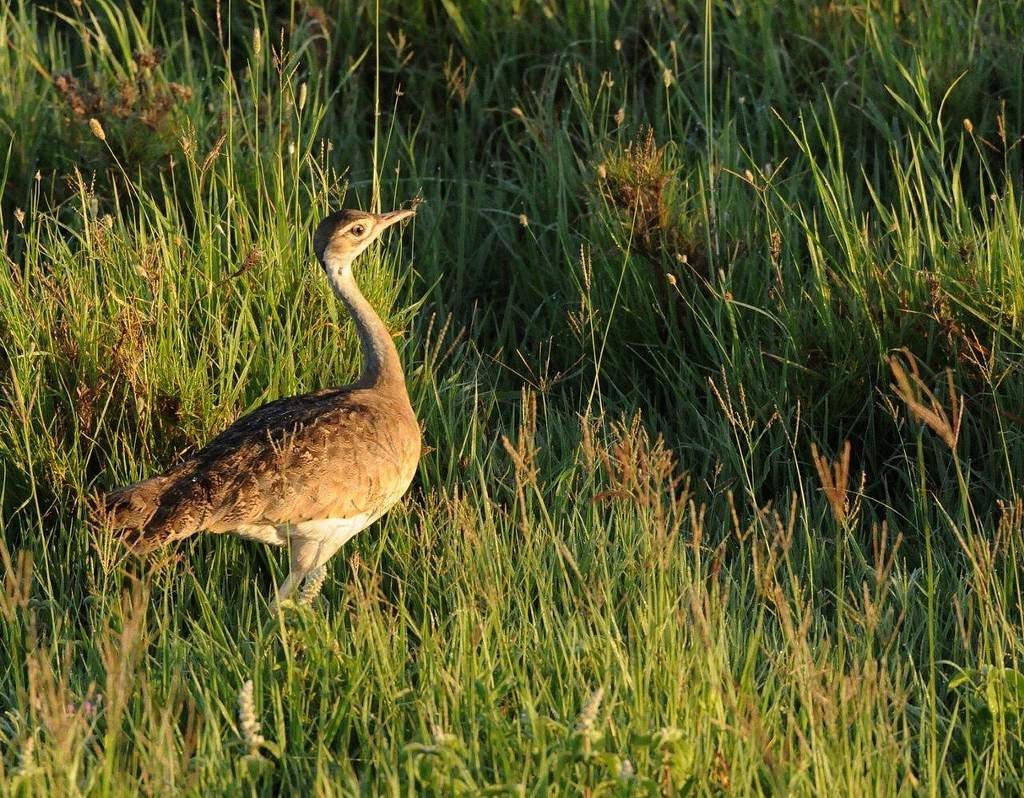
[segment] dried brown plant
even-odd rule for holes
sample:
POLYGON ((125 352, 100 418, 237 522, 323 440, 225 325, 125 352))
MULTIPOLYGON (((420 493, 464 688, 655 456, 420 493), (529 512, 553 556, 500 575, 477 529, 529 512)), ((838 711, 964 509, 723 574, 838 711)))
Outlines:
POLYGON ((442 66, 442 70, 448 90, 450 98, 457 98, 461 104, 465 104, 474 86, 476 73, 476 69, 469 70, 466 58, 462 56, 456 59, 454 52, 454 47, 450 47, 447 60, 442 66))
POLYGON ((941 329, 950 352, 956 354, 960 361, 973 369, 979 376, 984 377, 990 372, 992 361, 992 351, 983 344, 976 330, 961 323, 952 309, 947 295, 935 274, 929 272, 924 276, 928 289, 931 314, 941 329))
POLYGON ((666 446, 660 434, 652 439, 642 424, 639 413, 627 420, 614 421, 610 427, 610 442, 606 445, 597 444, 592 431, 584 433, 583 449, 585 456, 601 465, 609 487, 595 495, 594 500, 599 501, 626 497, 640 507, 658 511, 666 503, 674 507, 680 501, 679 488, 684 478, 678 473, 676 459, 672 450, 666 446))
POLYGON ((693 535, 691 542, 695 551, 700 548, 703 531, 702 510, 691 506, 689 485, 685 475, 680 472, 675 454, 660 434, 652 437, 644 427, 638 412, 630 418, 612 422, 606 432, 600 432, 593 421, 583 423, 581 449, 584 458, 601 472, 604 488, 596 492, 592 500, 596 504, 626 503, 641 514, 652 533, 652 552, 659 565, 664 566, 674 550, 672 542, 680 532, 689 509, 693 535))
POLYGON ((812 458, 824 492, 828 500, 833 516, 838 523, 845 525, 850 516, 850 505, 847 491, 850 473, 851 443, 846 441, 840 456, 834 463, 830 462, 826 456, 819 454, 816 444, 811 444, 812 458))
POLYGON ((85 133, 80 142, 83 146, 90 139, 97 140, 82 151, 101 161, 108 160, 111 152, 123 163, 148 165, 163 159, 178 147, 186 106, 194 95, 193 87, 165 79, 160 68, 164 56, 158 49, 136 52, 130 66, 132 74, 120 80, 101 74, 86 75, 66 73, 53 76, 53 84, 72 130, 81 129, 85 133))
MULTIPOLYGON (((672 164, 668 145, 657 146, 652 128, 645 128, 621 152, 609 154, 597 170, 597 187, 606 203, 617 211, 623 225, 630 233, 631 244, 646 258, 656 261, 666 258, 671 262, 685 265, 699 275, 706 275, 703 237, 698 228, 678 206, 683 187, 680 170, 672 164)), ((659 275, 658 284, 665 284, 659 275)))
POLYGON ((946 378, 949 397, 949 406, 948 411, 921 377, 916 358, 908 349, 902 349, 903 356, 907 364, 908 372, 901 364, 898 357, 892 355, 888 360, 895 381, 893 389, 916 419, 924 423, 937 434, 952 451, 956 450, 959 439, 963 414, 962 400, 955 388, 951 369, 946 369, 946 378))

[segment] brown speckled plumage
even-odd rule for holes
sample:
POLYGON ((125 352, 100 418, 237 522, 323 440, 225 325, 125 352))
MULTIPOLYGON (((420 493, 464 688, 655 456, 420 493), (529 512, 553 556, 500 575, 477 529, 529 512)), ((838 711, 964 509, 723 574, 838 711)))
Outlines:
POLYGON ((323 220, 314 237, 314 249, 335 290, 353 316, 363 349, 364 365, 359 380, 354 385, 276 400, 242 417, 187 460, 159 476, 107 494, 104 503, 106 524, 122 533, 135 550, 146 551, 200 532, 233 532, 270 543, 287 544, 291 549, 292 571, 277 597, 286 598, 308 572, 322 565, 350 537, 382 515, 404 493, 413 478, 420 454, 420 430, 408 397, 397 351, 384 325, 356 287, 351 268, 353 259, 388 226, 413 214, 410 210, 381 215, 343 210, 323 220))

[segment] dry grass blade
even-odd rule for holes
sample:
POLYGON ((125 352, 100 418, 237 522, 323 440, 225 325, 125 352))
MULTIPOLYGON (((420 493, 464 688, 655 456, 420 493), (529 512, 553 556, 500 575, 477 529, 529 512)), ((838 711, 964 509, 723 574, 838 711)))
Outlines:
POLYGON ((909 368, 909 374, 896 356, 889 357, 889 364, 895 381, 893 389, 916 419, 924 423, 937 434, 952 451, 956 450, 959 439, 963 412, 962 401, 954 386, 952 371, 947 369, 946 374, 950 405, 948 411, 920 376, 916 358, 907 350, 903 348, 902 352, 909 368))

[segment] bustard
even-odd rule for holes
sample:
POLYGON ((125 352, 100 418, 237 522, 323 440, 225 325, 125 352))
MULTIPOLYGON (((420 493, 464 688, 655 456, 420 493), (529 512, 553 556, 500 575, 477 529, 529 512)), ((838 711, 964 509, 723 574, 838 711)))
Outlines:
POLYGON ((404 494, 413 479, 421 449, 420 429, 409 400, 400 358, 388 330, 358 287, 351 268, 356 257, 389 226, 414 215, 415 210, 401 210, 381 215, 344 209, 325 218, 314 231, 313 249, 333 288, 354 321, 362 349, 362 371, 355 384, 272 401, 239 419, 187 460, 160 475, 106 494, 103 504, 106 524, 122 533, 130 544, 141 553, 200 532, 235 533, 243 537, 290 548, 290 572, 276 594, 278 602, 288 597, 313 570, 321 568, 342 545, 381 516, 404 494))

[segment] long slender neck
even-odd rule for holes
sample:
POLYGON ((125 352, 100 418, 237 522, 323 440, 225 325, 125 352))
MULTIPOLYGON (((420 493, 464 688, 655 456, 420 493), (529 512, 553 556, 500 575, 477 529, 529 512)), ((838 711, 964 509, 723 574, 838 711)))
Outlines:
POLYGON ((358 385, 365 387, 391 387, 405 391, 405 381, 401 363, 393 339, 379 316, 355 283, 350 263, 337 265, 327 269, 328 275, 335 293, 345 305, 355 324, 362 349, 363 363, 358 385))

